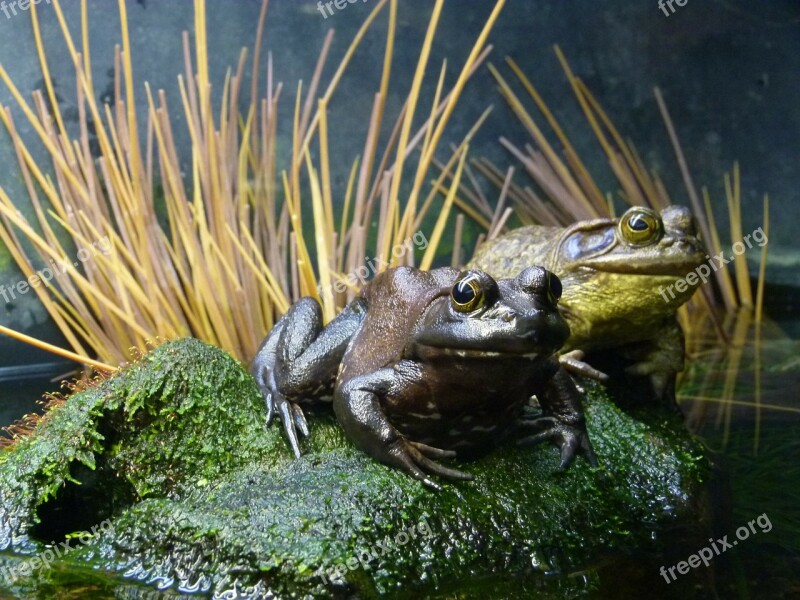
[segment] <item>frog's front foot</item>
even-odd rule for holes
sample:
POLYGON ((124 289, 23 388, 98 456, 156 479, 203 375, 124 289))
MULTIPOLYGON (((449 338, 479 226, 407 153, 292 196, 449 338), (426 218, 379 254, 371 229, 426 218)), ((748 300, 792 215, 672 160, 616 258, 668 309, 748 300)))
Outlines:
POLYGON ((366 375, 351 379, 338 389, 334 401, 334 409, 338 420, 350 439, 365 452, 379 461, 402 470, 432 489, 441 490, 440 486, 428 477, 429 473, 453 480, 469 480, 473 478, 470 474, 446 467, 432 459, 455 458, 455 452, 432 447, 425 444, 409 440, 398 431, 388 419, 380 404, 380 397, 398 385, 398 372, 391 368, 384 368, 366 375))
POLYGON ((466 481, 474 479, 471 474, 446 467, 431 459, 454 458, 457 454, 453 451, 448 451, 404 439, 398 435, 397 441, 391 445, 386 454, 385 458, 381 458, 377 452, 373 454, 383 462, 397 466, 416 479, 420 480, 427 486, 436 490, 442 490, 440 486, 428 477, 426 473, 435 474, 446 479, 466 481))
POLYGON ((569 466, 578 454, 583 455, 592 467, 598 467, 598 462, 588 435, 584 427, 571 425, 551 416, 541 416, 531 419, 523 419, 518 422, 520 428, 527 430, 533 430, 533 434, 518 440, 519 445, 535 445, 547 441, 554 442, 561 449, 561 459, 559 467, 563 469, 569 466))
POLYGON ((608 375, 592 367, 584 361, 585 353, 580 350, 573 350, 558 356, 559 364, 572 375, 577 375, 596 380, 602 383, 607 383, 610 379, 608 375))
POLYGON ((301 453, 298 436, 298 431, 306 438, 309 434, 309 428, 303 410, 299 405, 288 400, 280 393, 274 384, 273 377, 270 377, 272 385, 265 388, 264 395, 267 412, 266 425, 268 426, 276 414, 280 416, 289 443, 296 457, 300 459, 301 453))

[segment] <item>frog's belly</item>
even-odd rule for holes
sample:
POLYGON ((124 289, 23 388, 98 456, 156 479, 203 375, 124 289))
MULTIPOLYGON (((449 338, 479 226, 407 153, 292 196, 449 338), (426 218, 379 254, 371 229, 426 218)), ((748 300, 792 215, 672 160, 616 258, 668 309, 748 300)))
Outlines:
POLYGON ((462 455, 480 454, 491 449, 508 436, 514 423, 519 415, 522 402, 515 405, 509 405, 501 414, 484 412, 479 412, 446 418, 438 413, 421 414, 415 413, 407 413, 388 418, 393 426, 408 439, 446 450, 453 450, 462 455))
POLYGON ((508 369, 497 369, 501 373, 494 374, 491 369, 470 369, 468 365, 460 369, 451 364, 445 374, 423 366, 422 376, 416 383, 408 387, 398 396, 384 398, 383 407, 387 417, 396 429, 410 440, 468 455, 488 451, 506 436, 532 394, 528 389, 524 370, 517 370, 518 376, 509 382, 508 369))

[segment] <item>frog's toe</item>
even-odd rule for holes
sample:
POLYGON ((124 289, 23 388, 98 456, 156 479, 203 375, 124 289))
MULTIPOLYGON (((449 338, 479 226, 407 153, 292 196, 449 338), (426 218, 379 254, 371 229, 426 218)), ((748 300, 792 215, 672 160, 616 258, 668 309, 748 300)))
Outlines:
POLYGON ((592 367, 583 360, 585 355, 581 350, 573 350, 558 357, 560 365, 571 374, 585 377, 596 380, 602 383, 607 383, 610 379, 608 375, 592 367))
POLYGON ((540 444, 544 442, 554 442, 561 450, 561 459, 559 464, 559 468, 566 468, 572 463, 579 447, 579 441, 575 435, 562 427, 554 426, 544 431, 518 440, 519 445, 531 446, 540 444))
POLYGON ((556 435, 552 429, 522 438, 516 441, 518 445, 531 446, 540 444, 548 441, 552 441, 556 435))
POLYGON ((467 473, 452 469, 439 464, 424 454, 441 458, 455 456, 454 452, 447 451, 431 447, 423 444, 407 441, 405 443, 409 455, 415 463, 426 471, 451 480, 472 480, 473 476, 467 473))
POLYGON ((591 466, 595 468, 599 466, 597 458, 592 445, 589 439, 588 435, 583 435, 581 441, 580 450, 591 466))
POLYGON ((304 437, 309 437, 309 428, 305 417, 304 412, 300 406, 296 404, 292 404, 292 409, 293 413, 294 421, 296 427, 304 437))
MULTIPOLYGON (((561 424, 559 420, 554 417, 548 416, 543 416, 539 413, 534 415, 524 415, 519 418, 517 422, 518 427, 526 429, 534 429, 538 431, 552 430, 561 424)), ((542 438, 546 440, 550 438, 542 438)))
POLYGON ((473 479, 472 475, 443 466, 428 458, 424 453, 441 457, 450 457, 453 453, 419 443, 405 440, 398 440, 389 453, 392 458, 389 462, 399 467, 413 477, 419 480, 432 489, 441 490, 441 487, 428 477, 428 473, 433 474, 452 480, 460 480, 464 481, 473 479))
POLYGON ((428 487, 437 491, 441 491, 442 487, 428 477, 426 473, 418 466, 410 454, 402 444, 397 444, 389 453, 390 460, 388 462, 404 471, 409 475, 418 480, 428 487))
POLYGON ((575 436, 564 436, 561 442, 561 457, 559 465, 559 469, 566 469, 572 464, 577 454, 580 443, 575 436))
POLYGON ((297 434, 295 406, 290 402, 281 396, 274 395, 278 397, 275 400, 277 411, 281 418, 291 448, 297 458, 301 458, 301 453, 297 434))
POLYGON ((599 464, 590 441, 586 432, 561 422, 552 417, 542 417, 538 421, 524 423, 546 428, 538 433, 518 440, 519 445, 535 445, 548 441, 555 443, 561 449, 561 456, 559 468, 564 469, 570 466, 578 454, 582 454, 593 468, 599 464))
POLYGON ((443 466, 424 456, 421 456, 416 459, 418 463, 429 472, 445 478, 447 479, 459 481, 469 481, 474 479, 473 475, 465 472, 443 466))
POLYGON ((408 444, 415 448, 428 458, 453 458, 457 456, 457 452, 450 450, 446 450, 435 448, 419 442, 407 441, 408 444))
POLYGON ((272 392, 266 392, 264 396, 267 413, 266 418, 266 424, 268 427, 271 422, 275 412, 275 404, 273 400, 272 392))

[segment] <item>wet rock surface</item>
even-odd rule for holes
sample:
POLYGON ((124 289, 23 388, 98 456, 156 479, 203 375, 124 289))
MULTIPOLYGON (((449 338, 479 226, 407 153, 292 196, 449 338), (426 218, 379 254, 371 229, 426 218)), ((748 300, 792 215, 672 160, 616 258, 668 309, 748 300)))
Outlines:
POLYGON ((450 484, 437 494, 396 470, 378 464, 349 444, 331 415, 313 414, 311 439, 304 442, 304 458, 293 460, 279 427, 264 428, 264 406, 254 382, 242 366, 220 350, 188 338, 167 343, 109 379, 75 395, 47 414, 32 434, 0 452, 0 589, 16 594, 37 593, 76 578, 103 597, 146 597, 159 587, 163 598, 198 591, 222 597, 390 597, 427 596, 443 590, 461 597, 528 597, 534 591, 545 598, 591 592, 617 557, 658 553, 676 532, 702 539, 709 464, 701 445, 685 432, 678 416, 653 411, 625 414, 598 387, 588 386, 587 423, 602 468, 594 470, 580 459, 567 471, 558 471, 558 451, 553 447, 520 448, 510 444, 459 467, 476 475, 473 482, 450 484), (69 552, 42 565, 47 542, 71 540, 69 552), (64 537, 73 532, 91 532, 83 537, 64 537))

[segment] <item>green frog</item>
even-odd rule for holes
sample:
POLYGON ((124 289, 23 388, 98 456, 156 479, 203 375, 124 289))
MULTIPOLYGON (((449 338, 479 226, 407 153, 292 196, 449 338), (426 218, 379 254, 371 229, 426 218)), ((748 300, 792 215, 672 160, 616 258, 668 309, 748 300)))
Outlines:
POLYGON ((697 276, 687 277, 707 259, 706 250, 698 238, 691 213, 686 207, 669 206, 659 214, 648 208, 632 207, 619 218, 579 221, 565 228, 537 226, 523 227, 481 245, 467 267, 483 270, 497 277, 505 277, 528 265, 539 264, 557 274, 564 283, 564 295, 558 308, 570 326, 571 336, 563 348, 562 363, 572 371, 604 380, 608 378, 640 396, 661 400, 675 408, 675 378, 684 365, 684 338, 676 317, 677 308, 688 300, 699 283, 697 276))
POLYGON ((554 354, 570 336, 568 326, 556 307, 562 292, 560 279, 542 267, 527 267, 514 277, 497 280, 477 268, 462 272, 449 268, 425 271, 403 266, 381 272, 325 327, 317 300, 305 297, 292 306, 265 338, 250 368, 266 400, 268 424, 274 415, 279 415, 295 456, 301 456, 298 434, 309 435, 303 407, 329 402, 347 437, 360 449, 381 462, 399 468, 433 489, 441 488, 429 475, 455 480, 471 480, 471 475, 440 464, 436 460, 477 455, 514 434, 522 445, 551 441, 560 447, 562 469, 580 453, 594 466, 597 462, 585 426, 581 394, 554 354), (532 415, 526 407, 535 393, 542 413, 532 415))

